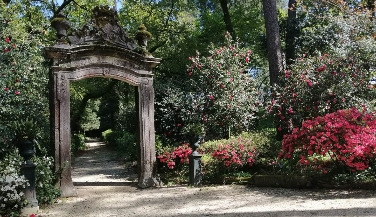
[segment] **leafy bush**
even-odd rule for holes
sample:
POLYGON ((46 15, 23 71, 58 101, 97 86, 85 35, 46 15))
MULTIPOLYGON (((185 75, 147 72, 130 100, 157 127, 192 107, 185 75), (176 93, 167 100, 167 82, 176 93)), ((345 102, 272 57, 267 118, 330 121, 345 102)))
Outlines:
MULTIPOLYGON (((204 181, 208 183, 213 182, 221 182, 228 176, 237 176, 243 172, 247 172, 257 164, 260 156, 263 156, 264 160, 269 154, 274 153, 270 158, 276 159, 280 148, 274 137, 274 131, 266 131, 248 132, 238 136, 228 139, 209 141, 202 144, 197 151, 203 155, 201 160, 202 162, 204 177, 204 181)), ((164 179, 172 179, 177 176, 181 177, 185 177, 184 182, 188 176, 188 168, 189 156, 192 150, 187 142, 177 147, 165 146, 157 146, 158 171, 163 173, 164 179)))
POLYGON ((0 216, 18 217, 20 214, 22 208, 26 206, 27 202, 24 195, 23 191, 28 183, 25 177, 20 175, 20 167, 23 161, 23 159, 19 156, 18 151, 14 150, 14 151, 8 153, 4 159, 0 163, 0 216))
POLYGON ((301 126, 302 121, 334 112, 341 109, 347 109, 352 107, 371 104, 374 94, 374 90, 369 86, 370 73, 364 65, 358 63, 357 60, 350 57, 344 58, 338 58, 326 55, 322 56, 309 58, 303 57, 292 66, 291 70, 286 70, 282 78, 283 86, 279 86, 275 88, 272 94, 272 99, 267 109, 269 111, 276 116, 278 130, 285 132, 291 132, 293 128, 301 126))
POLYGON ((35 170, 36 182, 36 196, 39 204, 50 204, 54 203, 56 198, 60 196, 60 190, 55 186, 56 178, 53 172, 53 158, 45 156, 41 156, 43 157, 34 157, 33 162, 36 166, 35 170))
POLYGON ((209 57, 198 52, 193 56, 189 58, 191 63, 187 68, 187 75, 177 81, 165 79, 161 82, 156 83, 156 130, 158 134, 169 139, 173 142, 188 141, 192 128, 202 127, 208 139, 219 139, 228 137, 229 134, 236 134, 253 128, 256 117, 257 119, 258 89, 258 85, 253 75, 248 71, 254 63, 251 61, 253 57, 252 52, 244 48, 242 44, 236 41, 232 40, 230 36, 226 34, 226 40, 220 48, 212 44, 208 49, 209 57))
POLYGON ((0 4, 0 66, 1 70, 0 77, 0 99, 2 107, 0 115, 0 132, 2 139, 7 139, 8 143, 12 139, 9 127, 5 127, 11 122, 17 120, 34 119, 39 126, 46 126, 48 122, 48 97, 46 93, 48 93, 48 69, 43 65, 44 61, 42 53, 42 48, 45 42, 45 36, 42 32, 42 27, 43 21, 41 20, 35 23, 26 16, 29 12, 24 10, 34 10, 36 15, 38 9, 32 6, 26 9, 21 2, 15 2, 8 5, 0 4), (34 30, 30 34, 30 28, 34 30))
POLYGON ((177 147, 171 151, 163 150, 165 151, 159 154, 158 153, 157 159, 159 159, 159 162, 165 164, 169 169, 173 169, 175 168, 177 164, 188 164, 189 162, 189 156, 192 152, 192 150, 188 143, 186 143, 177 147))
POLYGON ((118 152, 120 157, 125 157, 127 161, 133 161, 137 160, 137 154, 138 148, 136 144, 136 137, 135 135, 128 132, 113 131, 109 129, 103 132, 102 133, 103 140, 109 145, 115 148, 118 152))
POLYGON ((252 59, 251 51, 243 48, 241 43, 232 40, 227 32, 225 44, 221 47, 217 48, 212 45, 209 49, 210 56, 204 58, 198 51, 195 56, 189 58, 192 62, 187 71, 189 77, 190 91, 185 97, 191 105, 188 110, 189 123, 201 123, 205 128, 207 137, 212 139, 223 138, 230 134, 229 130, 235 133, 239 133, 251 129, 257 116, 256 113, 258 109, 258 85, 255 80, 247 70, 252 66, 251 58, 252 59))
POLYGON ((71 140, 71 150, 72 154, 78 153, 77 152, 77 151, 82 150, 84 150, 86 148, 85 139, 85 135, 81 134, 73 134, 71 140))
POLYGON ((301 128, 295 128, 291 134, 285 136, 282 143, 282 151, 279 157, 296 163, 296 167, 303 167, 320 171, 326 173, 335 166, 346 169, 350 172, 359 171, 363 171, 374 165, 376 154, 376 118, 375 113, 369 113, 352 108, 348 110, 342 110, 322 116, 317 117, 311 120, 304 121, 301 128))

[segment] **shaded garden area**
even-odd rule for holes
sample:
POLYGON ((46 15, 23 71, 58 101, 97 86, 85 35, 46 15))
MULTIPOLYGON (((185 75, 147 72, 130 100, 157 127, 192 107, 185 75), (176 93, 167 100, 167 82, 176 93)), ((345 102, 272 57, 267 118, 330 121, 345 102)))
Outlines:
MULTIPOLYGON (((267 176, 271 186, 315 188, 375 188, 376 163, 375 64, 376 60, 375 1, 297 1, 293 0, 233 1, 182 1, 178 0, 138 1, 76 0, 49 1, 3 0, 0 5, 0 214, 7 217, 18 216, 27 203, 23 191, 29 182, 20 173, 25 162, 18 150, 19 141, 26 139, 34 142, 35 156, 31 159, 36 165, 36 197, 40 205, 55 203, 61 192, 55 185, 71 162, 62 163, 59 169, 53 159, 55 148, 51 141, 51 115, 49 106, 51 65, 44 57, 44 49, 58 42, 68 44, 73 43, 60 35, 50 26, 52 21, 60 20, 62 11, 72 27, 66 33, 72 37, 92 16, 92 9, 100 5, 109 5, 117 15, 116 19, 126 30, 133 44, 141 31, 149 37, 148 45, 143 44, 131 51, 161 58, 161 63, 153 70, 155 97, 155 141, 156 177, 163 186, 184 185, 188 183, 188 158, 192 151, 191 146, 201 134, 205 139, 197 151, 202 154, 203 186, 215 184, 246 183, 254 186, 267 176)), ((72 138, 70 148, 73 156, 78 156, 88 147, 84 144, 92 137, 100 139, 116 152, 116 157, 137 171, 140 155, 138 87, 114 79, 104 78, 91 78, 72 82, 67 90, 70 94, 70 126, 72 138)), ((249 210, 253 203, 245 203, 233 213, 229 209, 224 213, 207 210, 202 213, 217 215, 267 215, 265 210, 258 213, 249 210)), ((242 186, 234 190, 234 197, 247 196, 261 192, 258 196, 268 194, 261 188, 249 188, 242 186)), ((304 196, 307 192, 283 189, 278 191, 295 192, 300 201, 315 201, 320 195, 327 196, 328 189, 312 197, 304 196)), ((376 210, 367 207, 350 208, 345 211, 336 206, 335 210, 346 212, 365 215, 376 210)), ((139 206, 144 196, 132 186, 109 186, 109 192, 118 191, 110 187, 123 187, 136 195, 140 201, 134 203, 134 207, 139 206)), ((269 216, 281 212, 287 215, 304 215, 311 211, 300 210, 291 213, 284 209, 267 212, 269 216)), ((192 195, 205 194, 205 186, 203 190, 185 189, 178 198, 166 196, 167 200, 182 199, 184 191, 192 195)), ((228 196, 213 192, 219 190, 208 187, 208 197, 212 193, 222 200, 228 196)), ((330 210, 317 210, 312 212, 330 216, 330 210)), ((94 204, 99 201, 99 196, 86 201, 94 204)), ((150 204, 161 205, 155 199, 149 198, 150 204)), ((195 216, 191 211, 180 215, 195 216)), ((278 193, 264 200, 273 200, 278 193)), ((153 189, 152 194, 157 195, 159 190, 153 189)), ((109 206, 109 210, 122 208, 109 206)), ((164 187, 159 193, 169 190, 164 187)))

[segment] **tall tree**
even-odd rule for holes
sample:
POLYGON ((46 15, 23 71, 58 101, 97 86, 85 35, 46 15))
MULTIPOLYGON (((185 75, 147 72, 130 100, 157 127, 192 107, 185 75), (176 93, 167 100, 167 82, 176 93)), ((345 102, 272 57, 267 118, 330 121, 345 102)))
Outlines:
POLYGON ((277 12, 276 5, 276 0, 263 0, 263 5, 265 24, 266 34, 267 48, 269 67, 270 85, 278 84, 278 75, 282 72, 283 68, 280 37, 279 29, 277 12))
POLYGON ((223 19, 225 23, 226 27, 226 30, 231 34, 232 38, 236 39, 236 35, 231 21, 231 18, 228 6, 228 1, 226 0, 220 0, 220 4, 222 9, 223 15, 223 19))
POLYGON ((285 53, 286 62, 287 66, 293 64, 296 57, 295 44, 295 38, 297 35, 297 31, 296 4, 296 0, 289 0, 288 5, 288 14, 287 23, 285 45, 286 55, 285 53))

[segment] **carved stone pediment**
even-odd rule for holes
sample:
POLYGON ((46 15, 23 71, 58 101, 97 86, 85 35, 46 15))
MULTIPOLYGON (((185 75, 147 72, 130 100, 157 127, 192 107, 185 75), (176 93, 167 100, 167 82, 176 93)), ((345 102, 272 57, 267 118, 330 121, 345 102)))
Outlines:
POLYGON ((68 36, 70 43, 75 45, 92 44, 101 44, 106 43, 111 44, 128 49, 133 50, 137 49, 138 45, 134 41, 133 39, 129 37, 126 31, 119 25, 118 20, 117 12, 107 6, 96 6, 93 11, 93 17, 83 26, 81 30, 76 31, 72 36, 68 36))

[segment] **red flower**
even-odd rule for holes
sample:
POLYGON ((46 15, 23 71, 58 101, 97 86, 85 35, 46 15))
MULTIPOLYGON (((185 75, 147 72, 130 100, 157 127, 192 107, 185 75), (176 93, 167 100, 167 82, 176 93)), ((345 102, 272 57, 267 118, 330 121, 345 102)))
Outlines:
POLYGON ((8 36, 6 39, 5 37, 5 42, 8 43, 12 42, 11 41, 11 40, 8 36))
POLYGON ((324 71, 326 69, 326 65, 324 65, 320 67, 316 70, 319 72, 324 71))
POLYGON ((4 49, 4 53, 6 53, 10 51, 12 49, 8 47, 9 48, 4 49))
POLYGON ((15 94, 18 95, 21 93, 19 91, 15 91, 15 94))
POLYGON ((309 87, 312 87, 313 84, 312 83, 309 79, 306 79, 306 82, 309 87))

